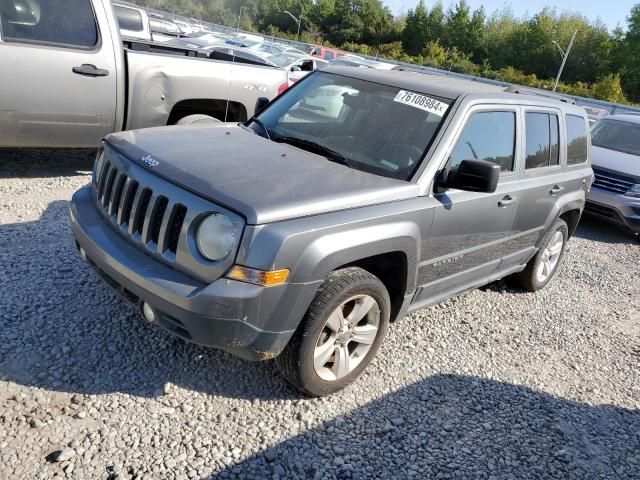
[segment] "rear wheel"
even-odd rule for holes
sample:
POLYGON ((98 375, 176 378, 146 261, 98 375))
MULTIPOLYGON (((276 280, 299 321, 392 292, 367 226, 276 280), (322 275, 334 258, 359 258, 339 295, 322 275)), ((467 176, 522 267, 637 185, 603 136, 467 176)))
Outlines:
POLYGON ((306 394, 312 396, 326 395, 339 391, 355 381, 372 360, 384 338, 390 317, 390 300, 387 290, 379 279, 365 270, 355 267, 351 267, 333 272, 320 288, 301 323, 288 345, 275 361, 284 376, 291 384, 306 394))
POLYGON ((528 291, 536 291, 544 287, 556 273, 560 264, 565 251, 566 244, 569 236, 568 231, 568 227, 565 221, 561 219, 557 219, 550 230, 546 233, 540 243, 540 248, 536 255, 530 260, 525 269, 521 272, 512 276, 514 283, 528 291))
POLYGON ((176 125, 187 125, 207 123, 220 123, 220 120, 208 115, 200 114, 192 114, 194 115, 189 115, 182 118, 176 122, 176 125))

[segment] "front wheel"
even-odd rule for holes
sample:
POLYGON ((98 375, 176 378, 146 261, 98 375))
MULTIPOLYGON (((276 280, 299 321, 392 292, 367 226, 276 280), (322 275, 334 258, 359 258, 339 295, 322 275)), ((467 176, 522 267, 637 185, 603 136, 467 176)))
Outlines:
POLYGON ((321 396, 334 393, 344 388, 356 380, 372 360, 384 338, 390 319, 390 300, 387 290, 379 279, 365 270, 355 267, 334 271, 321 286, 299 327, 283 352, 275 360, 283 376, 294 386, 309 396, 321 396))
POLYGON ((566 244, 569 238, 568 227, 565 221, 561 219, 557 219, 553 225, 547 232, 542 239, 540 243, 540 248, 536 255, 529 262, 525 270, 513 276, 514 283, 526 290, 533 292, 542 289, 551 279, 558 269, 565 251, 566 244))

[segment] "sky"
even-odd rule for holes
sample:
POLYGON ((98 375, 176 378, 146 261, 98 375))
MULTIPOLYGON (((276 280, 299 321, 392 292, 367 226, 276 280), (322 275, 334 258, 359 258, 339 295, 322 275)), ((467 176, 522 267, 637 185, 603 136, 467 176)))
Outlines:
MULTIPOLYGON (((473 9, 484 6, 488 15, 496 10, 500 10, 506 6, 511 8, 516 16, 522 16, 526 14, 533 15, 546 6, 555 7, 559 13, 565 11, 578 11, 589 19, 594 20, 599 17, 611 30, 619 24, 626 28, 626 19, 633 5, 637 4, 640 0, 531 0, 523 1, 487 0, 468 0, 473 9)), ((383 0, 383 3, 389 6, 394 14, 406 13, 407 9, 414 8, 419 0, 383 0)), ((445 8, 455 4, 456 0, 441 0, 445 8)), ((435 4, 436 0, 426 0, 425 3, 429 6, 435 4)))

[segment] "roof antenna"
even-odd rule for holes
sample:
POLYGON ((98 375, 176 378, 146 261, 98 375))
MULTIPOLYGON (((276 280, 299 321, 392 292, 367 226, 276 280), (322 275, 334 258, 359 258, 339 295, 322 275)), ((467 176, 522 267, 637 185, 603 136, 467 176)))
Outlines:
MULTIPOLYGON (((226 123, 227 121, 229 106, 230 99, 229 98, 230 93, 231 77, 233 75, 230 75, 228 84, 227 95, 226 105, 225 109, 224 122, 226 123)), ((232 51, 232 74, 233 72, 233 65, 235 62, 235 47, 232 51)))

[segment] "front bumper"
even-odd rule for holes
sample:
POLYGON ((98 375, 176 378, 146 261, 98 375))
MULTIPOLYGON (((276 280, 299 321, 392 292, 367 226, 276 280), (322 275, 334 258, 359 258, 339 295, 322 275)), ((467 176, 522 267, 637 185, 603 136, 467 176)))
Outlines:
POLYGON ((598 188, 593 187, 588 195, 585 212, 626 227, 636 233, 640 233, 640 199, 630 197, 598 188))
POLYGON ((95 208, 91 186, 86 186, 74 194, 71 204, 71 225, 78 247, 82 249, 88 261, 103 279, 127 300, 139 306, 146 302, 153 308, 157 324, 184 339, 202 345, 219 348, 249 360, 263 360, 277 356, 286 345, 316 292, 317 284, 287 284, 267 288, 223 278, 208 284, 193 278, 160 262, 128 242, 109 226, 95 208))

